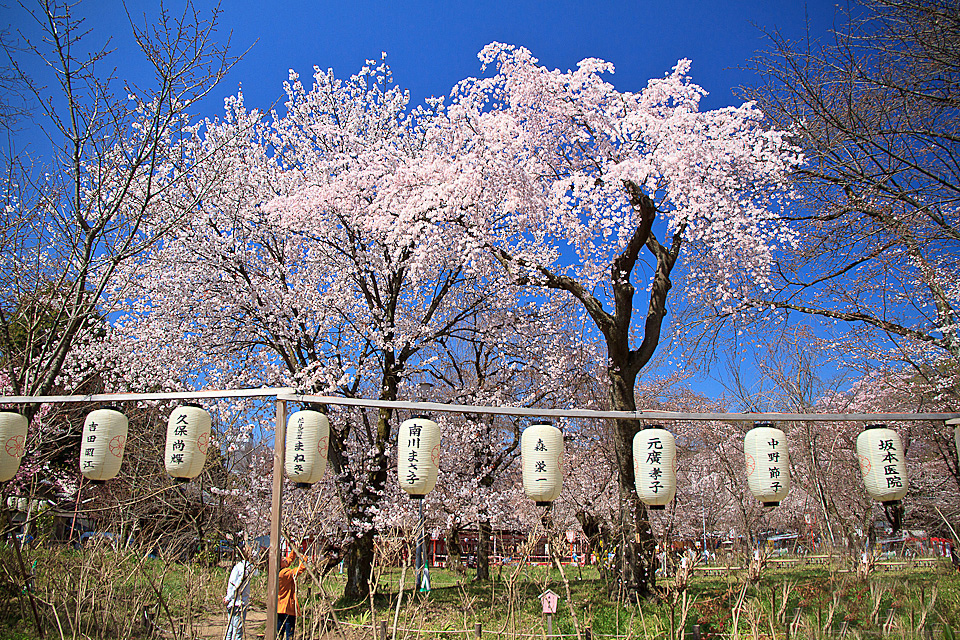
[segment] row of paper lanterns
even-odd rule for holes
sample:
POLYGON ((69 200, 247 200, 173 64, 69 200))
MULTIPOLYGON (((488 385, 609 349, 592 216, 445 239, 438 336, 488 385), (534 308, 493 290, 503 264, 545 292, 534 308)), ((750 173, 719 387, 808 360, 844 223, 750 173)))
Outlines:
MULTIPOLYGON (((79 464, 81 474, 90 481, 98 483, 115 478, 121 466, 128 433, 128 419, 124 414, 114 408, 102 408, 90 412, 86 417, 81 437, 79 464)), ((197 476, 204 466, 210 442, 211 422, 210 414, 196 405, 183 405, 169 415, 164 460, 166 472, 176 479, 185 481, 197 476)), ((11 479, 17 474, 24 451, 28 424, 24 416, 11 412, 0 412, 0 483, 11 479)))
MULTIPOLYGON (((903 444, 897 433, 883 425, 870 425, 857 436, 856 451, 865 489, 870 497, 885 504, 897 504, 907 492, 909 483, 907 477, 903 444)), ((744 437, 744 458, 750 492, 766 507, 777 507, 786 497, 790 488, 790 468, 788 443, 784 432, 769 423, 757 423, 744 437)), ((639 498, 654 510, 663 509, 674 497, 676 490, 676 448, 673 434, 659 426, 642 429, 633 440, 633 452, 636 490, 639 498)))
MULTIPOLYGON (((907 493, 908 485, 903 444, 897 433, 883 425, 869 425, 857 438, 857 455, 866 491, 872 498, 885 504, 896 503, 907 493)), ((790 489, 790 470, 788 444, 784 432, 769 423, 757 423, 744 437, 744 454, 749 490, 767 507, 778 506, 790 489)), ((677 486, 675 436, 660 425, 644 428, 635 435, 632 445, 636 491, 639 498, 653 510, 661 510, 674 499, 677 486)), ((548 422, 539 422, 526 427, 521 436, 522 477, 525 494, 542 507, 559 497, 562 487, 561 461, 564 447, 562 431, 548 422)), ((414 498, 421 498, 435 487, 439 464, 440 430, 436 423, 426 418, 415 418, 402 423, 398 435, 398 479, 402 488, 414 498)), ((956 435, 960 443, 960 426, 956 435)))
MULTIPOLYGON (((865 488, 870 497, 885 504, 898 503, 909 490, 903 445, 897 433, 883 425, 871 425, 858 435, 856 449, 865 488)), ((675 438, 671 432, 658 425, 644 428, 635 435, 632 445, 635 487, 639 499, 653 510, 661 510, 674 499, 677 486, 675 438)), ((744 437, 744 454, 749 490, 767 507, 777 506, 786 496, 790 487, 789 449, 785 433, 770 423, 757 423, 744 437)), ((559 497, 562 488, 561 462, 564 448, 562 431, 544 420, 526 427, 521 436, 522 477, 525 494, 542 507, 559 497)), ((435 487, 439 465, 440 427, 428 418, 420 417, 402 422, 398 435, 398 479, 402 488, 414 498, 421 498, 435 487)), ((960 426, 955 435, 960 444, 960 426)))
MULTIPOLYGON (((866 490, 873 499, 886 503, 899 501, 907 492, 908 484, 902 443, 896 432, 882 425, 870 425, 857 437, 857 454, 866 490)), ((749 489, 766 506, 777 506, 786 496, 790 487, 789 454, 785 433, 769 423, 757 423, 744 437, 744 453, 749 489)), ((633 440, 635 487, 639 498, 654 510, 663 509, 676 494, 676 448, 674 435, 659 425, 642 429, 633 440)), ((549 504, 559 496, 562 488, 561 461, 564 449, 562 432, 546 420, 529 425, 521 435, 522 478, 525 494, 539 505, 549 504)), ((398 482, 412 498, 422 498, 436 486, 440 453, 440 430, 438 424, 423 415, 402 422, 398 431, 398 482)), ((128 430, 128 419, 113 407, 93 410, 86 418, 82 434, 79 465, 82 475, 93 483, 113 479, 120 469, 128 430)), ((164 462, 167 473, 177 480, 187 481, 202 472, 210 442, 211 418, 208 412, 196 405, 185 405, 173 410, 168 420, 164 462)), ((302 487, 320 481, 326 469, 329 441, 329 421, 323 413, 304 409, 289 416, 284 464, 287 477, 302 487)), ((17 413, 0 411, 0 481, 7 481, 17 473, 24 450, 27 428, 27 418, 17 413)), ((960 448, 960 425, 954 433, 960 448)))

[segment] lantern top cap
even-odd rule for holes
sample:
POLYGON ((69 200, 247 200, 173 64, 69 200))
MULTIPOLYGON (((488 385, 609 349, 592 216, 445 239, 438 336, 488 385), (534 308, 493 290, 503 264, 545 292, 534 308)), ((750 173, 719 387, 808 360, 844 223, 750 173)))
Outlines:
POLYGON ((122 413, 121 408, 115 405, 107 405, 105 406, 99 407, 93 410, 93 411, 100 410, 107 410, 114 411, 120 413, 122 413))
POLYGON ((881 424, 877 423, 879 424, 872 424, 866 425, 865 429, 869 430, 874 429, 885 429, 889 427, 885 424, 881 424))
POLYGON ((430 414, 426 413, 418 413, 413 415, 412 414, 411 419, 422 420, 430 420, 432 419, 430 414))
POLYGON ((196 402, 183 402, 179 407, 179 408, 188 407, 192 408, 203 409, 202 405, 196 402))
POLYGON ((641 427, 641 430, 654 429, 665 429, 665 426, 661 424, 649 424, 641 427))
POLYGON ((553 421, 549 419, 545 418, 536 418, 531 422, 531 426, 553 426, 553 421))
POLYGON ((774 428, 774 423, 769 421, 757 421, 753 423, 755 428, 774 428))

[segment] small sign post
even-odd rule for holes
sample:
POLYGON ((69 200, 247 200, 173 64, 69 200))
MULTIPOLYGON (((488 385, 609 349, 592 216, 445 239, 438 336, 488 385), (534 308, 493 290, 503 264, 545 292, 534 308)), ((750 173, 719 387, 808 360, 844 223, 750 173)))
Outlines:
POLYGON ((553 636, 552 623, 552 617, 556 612, 559 599, 559 596, 551 590, 548 590, 539 596, 542 604, 542 612, 546 615, 547 623, 547 636, 553 636))

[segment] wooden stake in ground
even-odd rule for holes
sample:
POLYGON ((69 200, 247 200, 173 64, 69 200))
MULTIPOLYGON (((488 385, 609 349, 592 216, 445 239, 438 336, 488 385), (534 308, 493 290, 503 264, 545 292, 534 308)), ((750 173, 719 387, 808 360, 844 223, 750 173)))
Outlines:
POLYGON ((268 564, 267 603, 267 616, 265 637, 269 638, 276 633, 277 621, 278 589, 278 576, 280 541, 281 508, 284 466, 285 435, 286 417, 286 401, 277 399, 276 406, 276 422, 273 461, 273 476, 270 531, 270 542, 268 564))

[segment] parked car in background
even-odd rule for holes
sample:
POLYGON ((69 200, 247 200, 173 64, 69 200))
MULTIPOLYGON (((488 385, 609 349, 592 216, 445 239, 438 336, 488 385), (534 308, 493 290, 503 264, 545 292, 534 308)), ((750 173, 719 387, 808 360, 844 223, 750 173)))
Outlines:
POLYGON ((78 548, 87 547, 95 545, 108 545, 116 548, 118 540, 118 536, 114 533, 110 532, 86 531, 79 536, 79 541, 75 546, 78 548))

